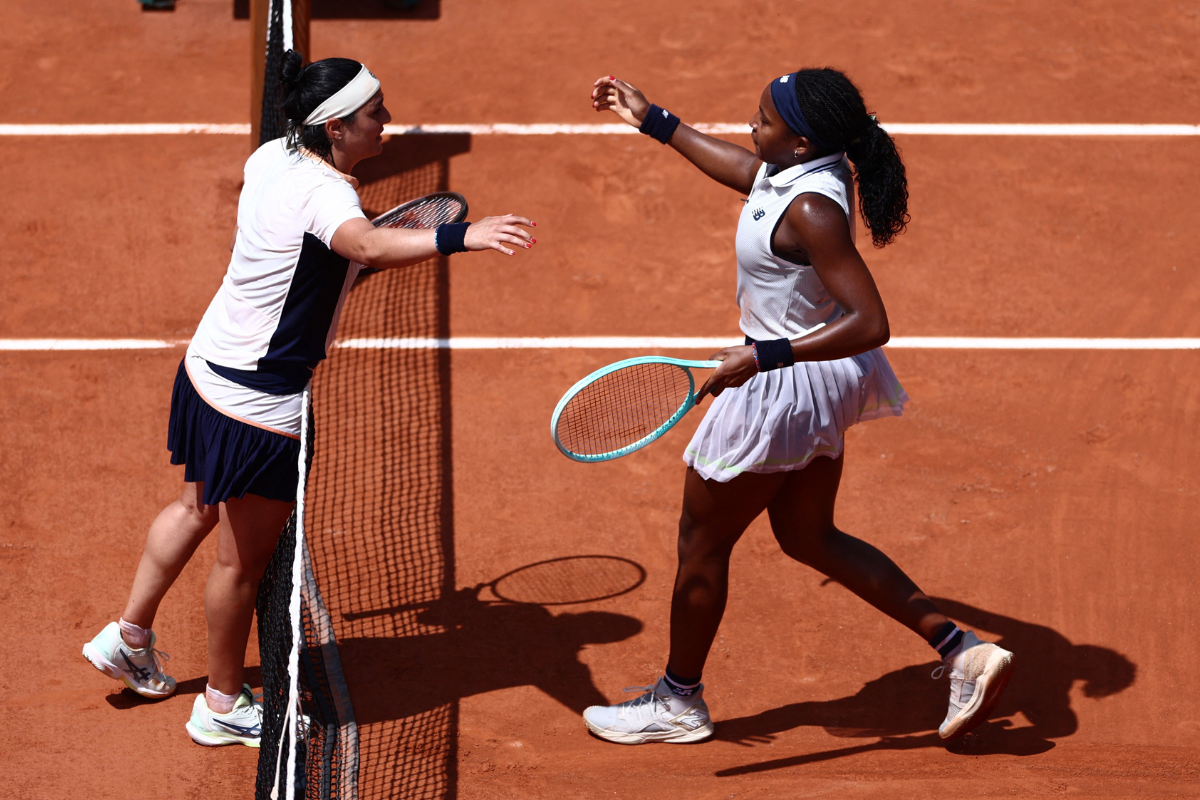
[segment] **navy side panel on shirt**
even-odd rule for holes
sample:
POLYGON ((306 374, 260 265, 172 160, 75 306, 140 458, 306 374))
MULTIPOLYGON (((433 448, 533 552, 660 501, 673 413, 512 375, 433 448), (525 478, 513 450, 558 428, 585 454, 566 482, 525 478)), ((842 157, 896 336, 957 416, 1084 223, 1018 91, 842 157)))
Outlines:
POLYGON ((276 396, 294 395, 302 392, 312 377, 313 369, 302 365, 286 366, 279 364, 272 365, 272 372, 258 372, 225 367, 206 360, 210 369, 216 374, 242 386, 276 396))
POLYGON ((258 360, 258 372, 286 372, 300 366, 312 369, 326 356, 325 346, 349 268, 349 260, 337 254, 311 233, 305 233, 302 248, 276 330, 265 355, 258 360))

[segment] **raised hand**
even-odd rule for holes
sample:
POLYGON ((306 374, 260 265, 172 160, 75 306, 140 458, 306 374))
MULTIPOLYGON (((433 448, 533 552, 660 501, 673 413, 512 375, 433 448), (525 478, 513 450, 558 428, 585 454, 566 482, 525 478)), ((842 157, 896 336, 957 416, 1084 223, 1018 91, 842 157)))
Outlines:
POLYGON ((536 223, 524 217, 509 214, 495 217, 487 217, 469 225, 464 240, 464 245, 468 250, 477 251, 493 249, 510 256, 516 252, 504 245, 510 244, 529 249, 537 242, 533 235, 517 226, 536 227, 536 223))
POLYGON ((639 127, 644 119, 650 104, 639 90, 627 83, 612 76, 606 76, 595 81, 592 95, 593 107, 598 111, 611 110, 625 122, 634 127, 639 127))

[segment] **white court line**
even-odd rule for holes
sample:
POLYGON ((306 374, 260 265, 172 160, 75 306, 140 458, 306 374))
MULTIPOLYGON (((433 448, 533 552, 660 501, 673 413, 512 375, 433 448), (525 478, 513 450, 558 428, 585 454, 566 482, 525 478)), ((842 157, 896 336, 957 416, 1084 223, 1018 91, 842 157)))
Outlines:
POLYGON ((156 135, 202 134, 250 135, 250 124, 159 123, 147 123, 145 124, 0 124, 0 136, 71 136, 156 135))
MULTIPOLYGON (((882 126, 891 133, 909 135, 983 136, 1078 136, 1101 137, 1124 136, 1200 136, 1200 125, 1170 124, 1019 124, 887 123, 882 126)), ((82 136, 207 134, 212 135, 249 135, 249 124, 171 123, 145 123, 141 124, 0 124, 0 136, 82 136)), ((635 135, 637 130, 625 124, 497 124, 385 125, 385 133, 397 135, 440 134, 502 135, 635 135)), ((693 126, 702 132, 714 134, 748 134, 747 123, 697 123, 693 126)))
POLYGON ((171 348, 186 345, 189 340, 123 339, 0 339, 0 351, 84 351, 107 350, 139 350, 171 348))
MULTIPOLYGON (((740 343, 740 337, 535 337, 359 338, 337 342, 339 348, 378 350, 446 349, 451 350, 559 349, 656 350, 713 350, 740 343)), ((994 337, 893 337, 886 347, 896 349, 1018 350, 1200 350, 1200 338, 1060 338, 994 337)), ((164 349, 186 346, 189 340, 132 339, 0 339, 0 351, 75 351, 164 349)))
MULTIPOLYGON (((352 349, 439 349, 462 350, 528 349, 603 349, 626 350, 687 349, 717 349, 740 343, 740 337, 603 337, 495 338, 455 337, 450 339, 418 338, 363 338, 340 341, 337 347, 352 349)), ((1053 350, 1200 350, 1200 338, 1041 338, 991 337, 893 337, 886 347, 900 349, 1053 350)))

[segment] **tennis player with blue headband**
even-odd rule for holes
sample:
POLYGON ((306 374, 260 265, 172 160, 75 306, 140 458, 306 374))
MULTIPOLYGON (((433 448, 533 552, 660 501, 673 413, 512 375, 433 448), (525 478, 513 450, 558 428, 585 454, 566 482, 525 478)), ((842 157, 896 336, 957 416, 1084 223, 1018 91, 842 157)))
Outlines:
POLYGON ((211 530, 219 529, 216 557, 204 594, 208 629, 208 687, 195 701, 185 730, 200 745, 259 744, 262 708, 243 681, 245 655, 258 585, 296 500, 304 390, 332 343, 341 309, 361 267, 400 268, 451 253, 492 249, 507 255, 533 246, 532 220, 514 214, 442 225, 434 229, 377 228, 365 217, 351 172, 359 161, 382 153, 383 127, 391 120, 378 79, 358 61, 334 57, 304 66, 300 53, 286 52, 280 76, 288 135, 262 145, 246 162, 228 271, 199 325, 176 375, 167 438, 173 464, 185 465, 182 493, 152 523, 123 614, 83 647, 83 654, 95 667, 146 698, 166 698, 176 690, 176 681, 164 673, 152 626, 161 600, 211 530))
POLYGON ((845 430, 856 422, 900 415, 907 397, 880 348, 890 337, 885 308, 867 266, 856 247, 856 201, 876 248, 890 244, 908 223, 906 171, 892 140, 867 111, 859 91, 845 75, 833 69, 804 69, 770 81, 749 124, 755 151, 698 132, 647 99, 633 86, 610 75, 595 82, 591 97, 596 111, 609 110, 661 143, 670 145, 709 177, 747 197, 736 232, 737 296, 745 345, 725 348, 711 358, 721 362, 696 395, 715 397, 683 456, 687 467, 678 542, 678 567, 670 614, 670 651, 664 675, 639 698, 613 706, 593 706, 583 712, 587 728, 598 737, 621 743, 701 741, 714 733, 700 678, 726 605, 730 554, 749 523, 765 510, 783 552, 834 580, 925 639, 940 654, 951 682, 950 706, 938 733, 945 739, 960 736, 986 719, 1011 674, 1012 654, 956 627, 884 552, 835 528, 834 507, 843 467, 845 430))

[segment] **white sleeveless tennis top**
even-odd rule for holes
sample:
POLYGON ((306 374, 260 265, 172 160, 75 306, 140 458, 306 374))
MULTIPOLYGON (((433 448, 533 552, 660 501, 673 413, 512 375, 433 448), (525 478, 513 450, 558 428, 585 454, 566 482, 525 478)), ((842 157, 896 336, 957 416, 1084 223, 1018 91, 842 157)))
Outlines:
POLYGON ((813 267, 797 265, 772 253, 771 240, 787 208, 802 193, 818 193, 838 202, 847 215, 852 238, 855 234, 854 187, 851 167, 841 152, 779 171, 772 165, 762 164, 739 220, 735 243, 738 273, 736 298, 741 311, 740 327, 744 334, 756 340, 784 338, 793 339, 841 316, 843 312, 829 295, 813 267))
MULTIPOLYGON (((802 469, 816 457, 838 458, 843 450, 845 429, 861 421, 900 415, 908 398, 880 348, 853 356, 829 361, 800 361, 791 367, 755 374, 743 386, 726 389, 713 400, 684 454, 684 462, 706 480, 728 481, 745 472, 766 473, 802 469)), ((844 313, 827 292, 813 267, 793 264, 772 254, 770 240, 789 204, 801 193, 814 192, 834 199, 846 211, 852 237, 855 224, 853 178, 849 164, 841 153, 779 171, 766 165, 759 171, 738 225, 736 243, 738 274, 737 300, 741 309, 741 330, 753 339, 796 338, 844 313)))

